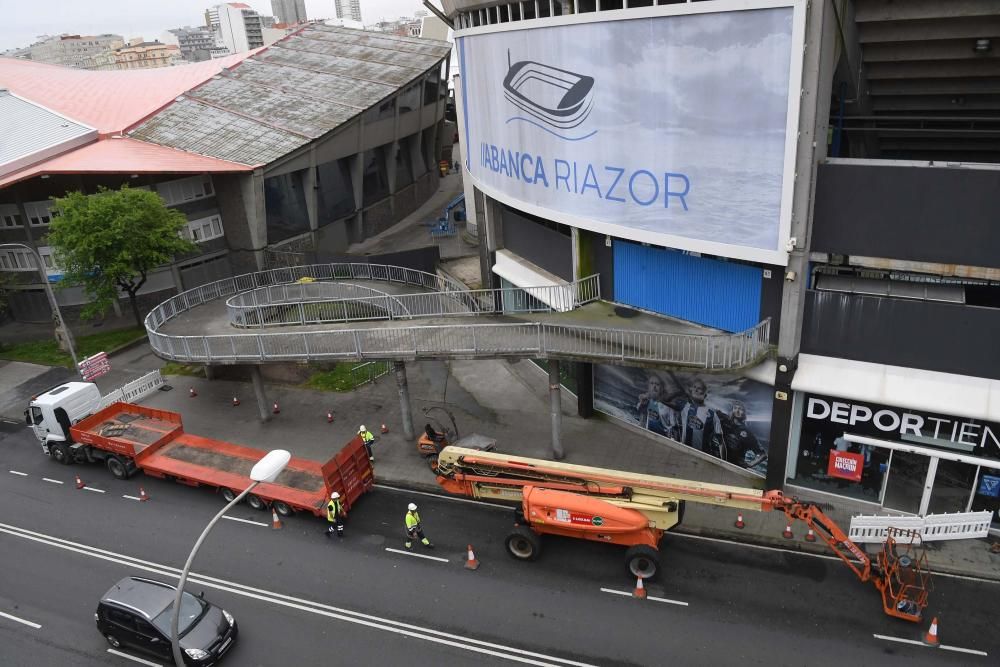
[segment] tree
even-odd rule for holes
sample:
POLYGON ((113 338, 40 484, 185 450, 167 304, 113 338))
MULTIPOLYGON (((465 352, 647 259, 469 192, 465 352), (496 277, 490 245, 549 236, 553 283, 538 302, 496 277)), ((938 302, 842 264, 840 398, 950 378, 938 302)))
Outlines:
POLYGON ((121 290, 128 294, 137 325, 143 326, 136 294, 146 282, 149 271, 173 260, 174 256, 194 250, 197 245, 180 235, 187 223, 186 217, 178 211, 167 208, 164 202, 154 191, 130 189, 127 185, 118 190, 100 188, 96 194, 88 195, 78 192, 68 193, 66 197, 54 199, 53 216, 47 242, 55 250, 55 261, 64 273, 59 287, 80 285, 92 300, 81 313, 84 318, 102 315, 111 307, 121 290))

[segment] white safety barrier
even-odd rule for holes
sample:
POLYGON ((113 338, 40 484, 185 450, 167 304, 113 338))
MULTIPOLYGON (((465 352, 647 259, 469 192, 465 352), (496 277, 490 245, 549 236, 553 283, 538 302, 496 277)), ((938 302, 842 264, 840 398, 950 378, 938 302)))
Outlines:
POLYGON ((102 397, 101 406, 102 408, 116 402, 137 402, 163 385, 164 381, 158 369, 157 370, 146 374, 136 380, 132 381, 102 397))
MULTIPOLYGON (((980 512, 935 514, 923 517, 915 516, 869 516, 861 515, 852 517, 849 532, 850 539, 857 543, 873 543, 885 541, 888 528, 913 531, 920 535, 921 541, 933 541, 982 538, 988 535, 992 514, 989 510, 980 512)), ((896 541, 906 541, 898 537, 896 541)))

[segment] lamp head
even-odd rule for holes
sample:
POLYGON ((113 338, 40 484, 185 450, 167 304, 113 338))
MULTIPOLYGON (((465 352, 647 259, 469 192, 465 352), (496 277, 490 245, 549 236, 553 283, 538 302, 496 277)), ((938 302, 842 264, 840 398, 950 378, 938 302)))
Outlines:
POLYGON ((288 451, 279 449, 270 451, 252 467, 250 474, 250 479, 256 482, 273 482, 283 470, 290 460, 291 455, 288 451))

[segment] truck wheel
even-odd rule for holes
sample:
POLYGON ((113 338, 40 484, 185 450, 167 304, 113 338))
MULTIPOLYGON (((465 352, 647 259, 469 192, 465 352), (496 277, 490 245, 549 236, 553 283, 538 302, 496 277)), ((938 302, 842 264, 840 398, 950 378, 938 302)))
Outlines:
POLYGON ((506 537, 505 543, 509 554, 516 559, 528 561, 534 561, 539 557, 541 550, 541 542, 540 537, 529 528, 522 526, 516 526, 510 534, 506 537))
POLYGON ((55 443, 49 446, 50 456, 54 461, 66 465, 73 463, 73 458, 69 448, 65 443, 55 443))
POLYGON ((634 577, 639 577, 645 579, 650 579, 656 576, 659 568, 659 559, 658 552, 653 548, 646 545, 637 545, 629 548, 626 553, 626 561, 629 572, 634 577))
POLYGON ((287 504, 281 501, 273 501, 272 506, 277 513, 278 514, 285 517, 291 516, 293 513, 293 509, 287 504))
POLYGON ((254 494, 250 494, 246 496, 246 502, 252 509, 256 510, 261 511, 265 510, 267 506, 265 501, 258 496, 254 494))
POLYGON ((230 489, 226 487, 222 487, 220 492, 224 500, 228 503, 233 501, 237 496, 235 492, 230 489))
POLYGON ((115 478, 123 481, 129 477, 127 465, 117 456, 109 456, 106 461, 106 465, 108 469, 115 478))

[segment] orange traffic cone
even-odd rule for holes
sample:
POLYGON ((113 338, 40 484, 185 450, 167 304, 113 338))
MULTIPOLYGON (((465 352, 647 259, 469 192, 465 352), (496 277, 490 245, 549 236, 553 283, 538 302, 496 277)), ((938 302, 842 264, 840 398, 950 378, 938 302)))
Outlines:
POLYGON ((147 493, 145 492, 144 487, 140 486, 140 490, 139 499, 142 502, 148 501, 149 497, 147 493))
POLYGON ((814 542, 816 541, 816 537, 814 531, 810 528, 807 533, 804 539, 808 542, 814 542))
POLYGON ((738 515, 735 523, 735 527, 739 529, 743 529, 745 526, 742 513, 738 513, 738 515))
POLYGON ((326 415, 327 424, 328 423, 333 423, 334 419, 332 412, 328 411, 326 415))
POLYGON ((786 524, 786 526, 782 534, 784 538, 789 539, 794 537, 790 524, 786 524))
POLYGON ((189 388, 189 397, 193 398, 197 396, 197 392, 195 390, 193 386, 189 388))
POLYGON ((82 480, 79 475, 75 475, 75 481, 77 490, 78 489, 82 489, 86 486, 82 480))
POLYGON ((647 595, 643 584, 643 580, 641 576, 638 576, 636 586, 633 592, 633 597, 642 599, 646 599, 647 595))
POLYGON ((235 407, 240 405, 240 400, 235 395, 232 400, 232 406, 235 407))
POLYGON ((936 617, 933 617, 929 628, 923 642, 929 646, 935 647, 940 646, 938 635, 938 622, 936 617))
POLYGON ((389 430, 386 424, 384 423, 382 424, 381 425, 381 434, 385 434, 389 432, 389 430))
POLYGON ((282 524, 275 509, 272 507, 272 529, 277 530, 282 528, 282 524))
POLYGON ((472 546, 468 544, 467 560, 465 564, 465 569, 475 570, 479 568, 480 563, 475 557, 472 546))
POLYGON ((279 414, 280 410, 279 406, 277 402, 273 402, 273 408, 272 410, 273 414, 279 414))

